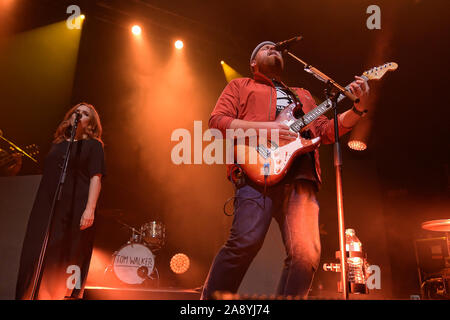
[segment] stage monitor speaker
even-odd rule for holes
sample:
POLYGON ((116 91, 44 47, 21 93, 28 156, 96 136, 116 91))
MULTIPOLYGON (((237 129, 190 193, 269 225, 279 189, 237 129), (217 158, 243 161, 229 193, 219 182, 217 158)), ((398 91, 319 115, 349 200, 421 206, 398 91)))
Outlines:
POLYGON ((42 175, 33 175, 31 176, 0 177, 0 251, 1 255, 0 272, 0 300, 14 299, 21 252, 29 217, 39 185, 42 175))

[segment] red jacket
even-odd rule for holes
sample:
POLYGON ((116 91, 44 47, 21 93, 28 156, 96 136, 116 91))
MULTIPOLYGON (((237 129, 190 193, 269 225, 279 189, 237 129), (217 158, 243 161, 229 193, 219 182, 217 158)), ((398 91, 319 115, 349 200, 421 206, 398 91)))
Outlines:
MULTIPOLYGON (((209 127, 219 129, 225 137, 225 130, 230 128, 231 122, 235 119, 239 119, 249 121, 274 121, 276 117, 276 111, 277 93, 272 81, 260 73, 255 73, 254 79, 248 78, 240 78, 230 81, 223 91, 217 102, 215 107, 211 114, 209 121, 209 127)), ((309 128, 311 132, 311 138, 321 136, 321 143, 327 144, 334 143, 334 119, 330 120, 326 117, 322 115, 315 120, 309 128)), ((303 112, 306 113, 316 107, 315 102, 309 91, 301 88, 291 88, 297 93, 303 105, 303 112)), ((321 174, 318 149, 314 152, 316 173, 321 183, 321 174)), ((342 135, 351 130, 351 128, 345 128, 339 120, 339 134, 342 135)), ((233 165, 228 165, 227 170, 228 178, 233 165)))

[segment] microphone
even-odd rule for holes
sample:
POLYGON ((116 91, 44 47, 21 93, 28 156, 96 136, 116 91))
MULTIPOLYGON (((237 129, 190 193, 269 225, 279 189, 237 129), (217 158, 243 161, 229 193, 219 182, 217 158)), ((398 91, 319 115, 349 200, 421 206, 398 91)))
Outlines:
POLYGON ((286 50, 293 44, 302 40, 302 36, 297 36, 290 39, 276 43, 274 49, 278 51, 282 51, 286 50))
POLYGON ((74 112, 76 120, 79 120, 80 119, 82 115, 80 111, 79 112, 78 110, 74 112))

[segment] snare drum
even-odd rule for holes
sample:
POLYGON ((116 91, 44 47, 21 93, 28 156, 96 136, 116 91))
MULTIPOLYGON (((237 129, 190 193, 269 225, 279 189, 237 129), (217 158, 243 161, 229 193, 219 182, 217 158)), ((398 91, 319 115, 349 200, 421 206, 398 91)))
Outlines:
POLYGON ((120 249, 114 255, 113 270, 118 279, 127 284, 140 284, 144 282, 144 280, 149 278, 153 271, 154 267, 154 256, 150 249, 142 244, 133 243, 124 246, 120 249))

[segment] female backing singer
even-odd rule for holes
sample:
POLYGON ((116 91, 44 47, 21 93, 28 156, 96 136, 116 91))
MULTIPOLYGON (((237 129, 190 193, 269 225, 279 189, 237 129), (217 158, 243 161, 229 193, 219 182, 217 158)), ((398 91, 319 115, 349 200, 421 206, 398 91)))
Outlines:
POLYGON ((101 139, 102 127, 98 113, 92 105, 85 103, 80 103, 70 109, 56 130, 52 147, 45 160, 43 175, 30 216, 24 241, 16 290, 16 299, 31 299, 33 284, 36 274, 40 254, 50 214, 52 203, 61 173, 68 144, 70 140, 72 127, 77 113, 81 114, 70 155, 66 178, 62 188, 61 197, 56 205, 44 262, 42 268, 42 279, 40 285, 36 289, 36 299, 77 299, 82 297, 83 292, 93 247, 95 219, 95 211, 101 188, 101 179, 105 174, 103 143, 101 139))

